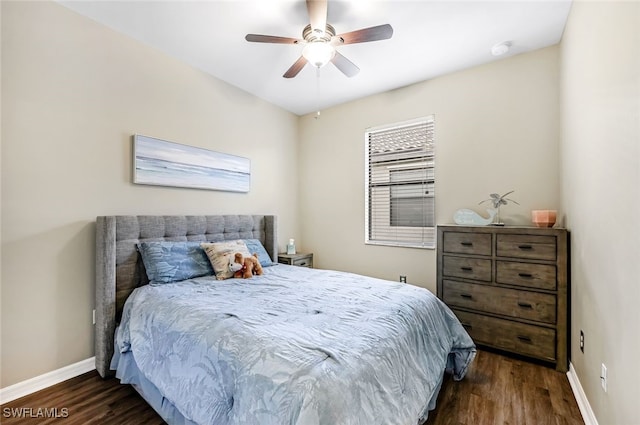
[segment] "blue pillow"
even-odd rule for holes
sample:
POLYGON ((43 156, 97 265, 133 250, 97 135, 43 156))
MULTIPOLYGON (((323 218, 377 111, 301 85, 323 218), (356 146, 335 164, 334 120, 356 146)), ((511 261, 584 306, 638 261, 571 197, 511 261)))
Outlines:
POLYGON ((144 242, 137 244, 137 246, 142 258, 150 284, 164 284, 207 275, 213 275, 213 269, 209 260, 206 254, 201 247, 199 242, 180 242, 158 241, 156 242, 144 242))
POLYGON ((248 249, 251 254, 257 253, 259 261, 262 267, 266 267, 271 266, 277 264, 272 261, 269 255, 264 247, 261 242, 257 239, 243 239, 248 249))

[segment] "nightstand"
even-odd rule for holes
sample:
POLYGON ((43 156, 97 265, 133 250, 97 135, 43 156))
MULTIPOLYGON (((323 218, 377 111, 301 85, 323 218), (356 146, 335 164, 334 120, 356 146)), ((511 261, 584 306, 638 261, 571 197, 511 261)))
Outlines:
POLYGON ((284 264, 304 267, 313 268, 313 253, 299 253, 293 254, 280 253, 278 256, 278 262, 284 264))

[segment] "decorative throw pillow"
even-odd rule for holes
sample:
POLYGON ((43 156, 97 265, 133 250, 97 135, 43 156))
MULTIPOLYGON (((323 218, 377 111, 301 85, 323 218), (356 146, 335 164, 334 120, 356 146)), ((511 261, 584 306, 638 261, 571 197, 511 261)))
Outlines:
POLYGON ((266 267, 278 264, 273 262, 266 250, 262 244, 258 239, 243 239, 246 245, 248 250, 251 254, 257 253, 259 261, 262 267, 266 267))
POLYGON ((252 255, 247 249, 247 245, 241 240, 234 240, 236 241, 231 241, 207 243, 201 243, 202 248, 206 254, 214 271, 215 275, 218 280, 223 280, 233 277, 233 272, 230 268, 229 265, 233 258, 235 253, 240 252, 244 257, 252 255))
POLYGON ((153 242, 144 242, 137 244, 137 246, 142 258, 150 284, 164 284, 207 275, 213 275, 213 270, 210 263, 199 242, 185 242, 155 241, 153 242))

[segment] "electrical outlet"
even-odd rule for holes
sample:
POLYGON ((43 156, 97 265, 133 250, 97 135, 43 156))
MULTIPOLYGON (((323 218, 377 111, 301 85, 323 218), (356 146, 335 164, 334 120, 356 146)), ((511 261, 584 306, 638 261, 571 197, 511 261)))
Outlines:
POLYGON ((584 354, 584 333, 581 329, 580 331, 580 334, 579 347, 582 353, 583 352, 584 354))
POLYGON ((92 322, 94 326, 96 323, 96 311, 95 308, 92 312, 92 322))
POLYGON ((405 283, 407 282, 406 277, 407 276, 401 275, 400 274, 399 280, 401 283, 405 283))
POLYGON ((601 374, 600 376, 602 389, 605 391, 603 392, 607 392, 607 368, 603 362, 601 365, 601 374))

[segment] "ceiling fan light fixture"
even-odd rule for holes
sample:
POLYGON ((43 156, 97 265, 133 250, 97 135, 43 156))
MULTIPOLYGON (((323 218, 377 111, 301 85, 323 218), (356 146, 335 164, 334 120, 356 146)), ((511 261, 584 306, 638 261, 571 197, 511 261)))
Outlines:
POLYGON ((305 59, 310 63, 316 67, 320 68, 325 65, 332 60, 336 52, 334 47, 328 43, 323 41, 315 41, 307 44, 303 50, 302 54, 305 59))

